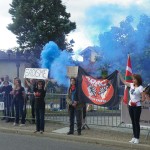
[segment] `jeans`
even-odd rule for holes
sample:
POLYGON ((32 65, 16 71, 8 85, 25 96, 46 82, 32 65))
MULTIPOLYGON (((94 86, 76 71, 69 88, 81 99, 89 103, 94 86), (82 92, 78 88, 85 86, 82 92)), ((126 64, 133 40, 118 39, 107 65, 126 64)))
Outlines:
POLYGON ((36 130, 39 131, 43 131, 44 132, 45 121, 44 120, 45 112, 45 108, 36 108, 36 130))
POLYGON ((22 99, 17 99, 19 100, 14 100, 15 106, 16 115, 15 116, 15 123, 19 124, 17 123, 19 123, 19 118, 21 115, 21 124, 25 124, 25 119, 24 106, 24 100, 22 99))
POLYGON ((34 95, 31 95, 30 98, 31 111, 32 117, 32 121, 35 121, 35 99, 34 95))
POLYGON ((141 110, 141 106, 133 107, 134 106, 129 106, 129 112, 132 124, 133 130, 133 134, 134 138, 135 138, 139 139, 140 135, 140 125, 139 121, 140 121, 141 110))
POLYGON ((11 116, 10 112, 11 114, 11 96, 8 94, 7 93, 4 97, 4 104, 5 108, 4 111, 4 115, 6 118, 4 119, 9 120, 11 116))
POLYGON ((77 127, 77 132, 80 133, 81 133, 82 119, 82 109, 77 109, 71 105, 69 107, 69 112, 70 126, 70 132, 72 132, 73 134, 74 130, 74 123, 75 117, 76 115, 77 127))

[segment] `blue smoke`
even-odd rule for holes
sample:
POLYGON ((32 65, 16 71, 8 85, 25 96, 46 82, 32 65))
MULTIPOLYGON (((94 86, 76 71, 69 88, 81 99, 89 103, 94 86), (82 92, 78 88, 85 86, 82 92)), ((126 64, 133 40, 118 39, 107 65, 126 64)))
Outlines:
POLYGON ((50 69, 51 65, 55 59, 55 58, 59 57, 61 51, 60 50, 56 43, 55 43, 51 41, 45 45, 41 53, 41 62, 40 63, 42 68, 46 68, 50 69))
MULTIPOLYGON (((150 42, 149 38, 150 32, 150 19, 149 17, 150 13, 149 9, 146 9, 140 5, 136 5, 136 4, 128 6, 124 6, 111 4, 105 4, 97 6, 93 6, 87 10, 86 15, 85 23, 86 31, 91 38, 94 44, 96 44, 98 48, 96 50, 99 56, 97 61, 93 64, 89 63, 90 54, 84 53, 86 58, 84 62, 73 62, 71 54, 65 51, 61 52, 56 44, 53 49, 53 44, 48 46, 47 50, 43 51, 41 55, 42 61, 42 67, 50 68, 51 75, 60 85, 62 84, 68 87, 68 82, 66 77, 67 73, 66 66, 71 66, 75 64, 80 65, 85 69, 92 71, 96 76, 100 76, 100 70, 104 67, 108 68, 110 73, 117 69, 125 71, 127 60, 127 54, 130 53, 132 62, 133 72, 141 74, 144 80, 148 81, 150 72, 149 73, 150 55, 150 42)), ((91 48, 95 50, 95 46, 88 45, 87 46, 91 46, 91 48)))
POLYGON ((51 66, 51 77, 55 80, 56 80, 59 85, 64 85, 65 87, 69 87, 69 78, 67 76, 67 66, 75 66, 72 59, 72 54, 64 50, 65 51, 62 51, 59 57, 55 58, 55 59, 52 65, 51 66))
MULTIPOLYGON (((84 22, 84 26, 86 26, 86 32, 89 33, 90 33, 89 36, 94 45, 99 45, 98 36, 103 33, 108 31, 114 26, 119 26, 119 23, 124 20, 128 16, 132 16, 134 19, 133 25, 136 26, 140 16, 143 14, 150 15, 150 11, 147 11, 140 5, 133 4, 129 6, 124 6, 115 4, 111 4, 105 3, 107 4, 96 5, 98 6, 92 6, 88 9, 87 10, 85 16, 86 14, 86 18, 84 22)), ((87 46, 89 46, 88 44, 87 46)))
POLYGON ((43 68, 47 68, 49 69, 49 73, 50 77, 54 79, 59 85, 64 85, 62 86, 68 87, 69 85, 69 81, 67 75, 67 66, 74 66, 74 64, 72 58, 72 54, 66 51, 67 50, 61 51, 59 48, 56 43, 55 43, 51 41, 45 45, 41 53, 41 67, 43 68))

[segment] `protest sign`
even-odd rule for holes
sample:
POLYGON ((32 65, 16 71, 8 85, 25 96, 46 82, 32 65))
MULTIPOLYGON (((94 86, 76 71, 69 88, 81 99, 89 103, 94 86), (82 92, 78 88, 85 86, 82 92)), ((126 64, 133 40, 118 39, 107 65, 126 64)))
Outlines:
POLYGON ((49 70, 48 69, 40 68, 26 68, 24 74, 24 78, 37 79, 47 79, 48 78, 48 74, 49 70))
POLYGON ((77 77, 78 71, 78 66, 68 66, 67 69, 67 76, 70 77, 77 77))

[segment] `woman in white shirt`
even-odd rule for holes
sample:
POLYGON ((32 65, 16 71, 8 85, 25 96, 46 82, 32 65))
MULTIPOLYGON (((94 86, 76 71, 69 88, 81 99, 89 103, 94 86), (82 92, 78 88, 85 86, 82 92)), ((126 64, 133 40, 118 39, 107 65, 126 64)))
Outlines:
POLYGON ((140 131, 140 125, 139 121, 140 123, 141 107, 141 102, 145 100, 143 91, 144 89, 142 85, 142 80, 141 76, 137 74, 133 74, 132 77, 132 79, 133 83, 129 83, 125 81, 120 73, 119 74, 120 78, 123 83, 127 86, 130 87, 130 92, 129 90, 130 95, 130 99, 128 105, 129 105, 128 109, 129 107, 129 112, 132 124, 133 132, 133 138, 128 142, 132 143, 137 144, 139 143, 140 131))

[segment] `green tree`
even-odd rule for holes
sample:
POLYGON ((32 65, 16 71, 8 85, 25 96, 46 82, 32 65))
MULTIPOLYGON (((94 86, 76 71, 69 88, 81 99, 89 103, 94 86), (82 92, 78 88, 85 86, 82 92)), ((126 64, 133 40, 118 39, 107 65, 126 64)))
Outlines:
POLYGON ((34 50, 36 50, 36 54, 39 56, 40 51, 45 44, 50 41, 52 41, 56 42, 61 49, 65 49, 67 45, 66 37, 70 32, 76 28, 76 24, 75 23, 70 21, 69 19, 71 14, 66 12, 66 7, 63 5, 61 0, 13 0, 11 5, 10 3, 11 9, 10 7, 9 12, 12 16, 12 21, 14 22, 8 25, 8 29, 14 33, 16 35, 18 44, 19 44, 21 49, 26 49, 26 48, 34 50))

